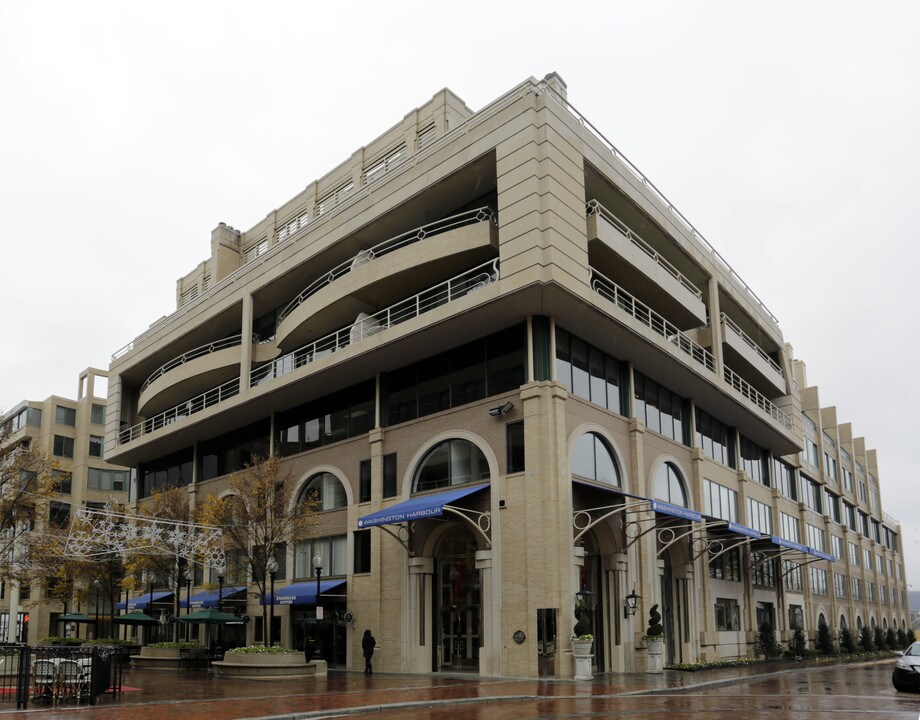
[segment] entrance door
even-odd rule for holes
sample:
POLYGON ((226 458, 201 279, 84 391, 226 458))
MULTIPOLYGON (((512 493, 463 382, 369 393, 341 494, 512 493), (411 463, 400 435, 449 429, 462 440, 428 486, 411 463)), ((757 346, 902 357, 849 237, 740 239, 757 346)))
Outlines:
POLYGON ((436 607, 439 654, 436 660, 436 670, 478 672, 481 641, 481 586, 480 573, 475 567, 475 542, 469 533, 462 528, 448 535, 441 543, 436 556, 438 572, 436 607))
POLYGON ((661 578, 661 613, 663 617, 665 648, 665 664, 672 664, 675 660, 675 631, 672 578, 671 566, 667 556, 665 560, 664 572, 661 578))

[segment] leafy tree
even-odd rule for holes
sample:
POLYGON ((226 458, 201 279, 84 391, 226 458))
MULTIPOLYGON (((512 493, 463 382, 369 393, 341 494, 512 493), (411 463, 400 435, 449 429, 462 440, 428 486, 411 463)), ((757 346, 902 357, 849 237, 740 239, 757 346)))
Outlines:
MULTIPOLYGON (((295 483, 289 467, 282 464, 277 455, 256 459, 252 464, 229 477, 227 494, 223 496, 207 495, 198 507, 198 519, 201 523, 222 528, 226 551, 242 557, 252 572, 252 579, 261 597, 265 597, 270 564, 280 547, 307 538, 314 524, 318 499, 315 495, 302 502, 295 502, 295 483)), ((267 619, 267 606, 263 604, 263 625, 266 640, 271 637, 267 619)))
POLYGON ((909 628, 905 632, 905 636, 906 642, 905 647, 906 647, 916 641, 916 635, 914 630, 909 628))
POLYGON ((902 628, 897 629, 897 638, 896 640, 898 648, 903 649, 908 646, 907 638, 906 634, 902 628))
POLYGON ((885 639, 885 645, 887 649, 893 650, 898 648, 897 639, 894 631, 890 626, 886 632, 885 639))
POLYGON ((834 644, 830 629, 822 615, 819 619, 816 641, 816 647, 822 655, 834 655, 834 644))

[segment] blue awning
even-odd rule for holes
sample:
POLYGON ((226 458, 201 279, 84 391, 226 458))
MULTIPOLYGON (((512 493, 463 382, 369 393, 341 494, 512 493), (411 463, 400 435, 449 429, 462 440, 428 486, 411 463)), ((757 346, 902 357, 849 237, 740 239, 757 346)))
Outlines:
POLYGON ((467 485, 457 488, 441 492, 418 496, 363 517, 358 520, 358 528, 365 528, 374 526, 404 522, 410 520, 442 516, 444 507, 454 501, 476 492, 490 487, 490 483, 485 483, 471 486, 467 485))
POLYGON ((762 538, 762 533, 759 531, 729 520, 727 523, 727 529, 732 533, 746 536, 758 540, 762 538))
MULTIPOLYGON (((150 593, 147 593, 128 600, 127 604, 123 601, 117 604, 117 609, 126 609, 126 604, 129 611, 137 610, 147 608, 151 599, 150 593)), ((153 602, 157 602, 167 597, 172 597, 173 593, 169 591, 161 591, 159 592, 154 592, 152 597, 153 602)))
MULTIPOLYGON (((288 605, 315 604, 317 584, 315 579, 292 584, 275 591, 274 605, 288 605)), ((342 579, 334 579, 330 580, 320 581, 320 591, 321 595, 338 588, 345 584, 346 580, 342 579)), ((269 593, 261 604, 271 604, 271 594, 269 593)))
POLYGON ((825 560, 829 562, 833 562, 837 559, 834 556, 825 552, 809 547, 807 549, 808 553, 820 559, 825 560))
POLYGON ((799 551, 804 554, 808 554, 808 549, 805 545, 795 542, 787 540, 786 539, 775 535, 771 535, 770 540, 773 544, 783 548, 799 551))
MULTIPOLYGON (((217 607, 220 594, 219 590, 207 591, 200 592, 187 599, 180 601, 180 608, 186 608, 190 606, 195 609, 213 608, 217 607)), ((246 586, 240 586, 238 587, 226 587, 223 589, 222 600, 227 600, 247 590, 246 586)))
POLYGON ((651 500, 651 509, 655 512, 672 516, 696 522, 701 522, 703 516, 700 512, 687 508, 658 500, 651 500))

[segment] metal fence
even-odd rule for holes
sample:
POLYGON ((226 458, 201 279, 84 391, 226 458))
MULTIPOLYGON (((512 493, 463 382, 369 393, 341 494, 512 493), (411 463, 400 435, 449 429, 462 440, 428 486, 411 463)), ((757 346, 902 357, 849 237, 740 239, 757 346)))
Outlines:
POLYGON ((0 647, 0 703, 15 703, 17 709, 28 708, 30 703, 36 707, 46 704, 54 706, 66 704, 75 705, 84 704, 95 705, 99 696, 110 694, 114 697, 120 695, 125 670, 128 666, 132 649, 123 647, 99 646, 86 647, 5 645, 0 647))

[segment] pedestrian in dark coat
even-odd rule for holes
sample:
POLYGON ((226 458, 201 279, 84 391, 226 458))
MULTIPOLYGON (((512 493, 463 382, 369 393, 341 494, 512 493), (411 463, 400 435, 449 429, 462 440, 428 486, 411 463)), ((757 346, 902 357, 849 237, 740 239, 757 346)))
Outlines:
POLYGON ((365 660, 365 674, 373 674, 371 660, 374 653, 376 642, 369 629, 366 629, 362 638, 362 649, 365 660))

